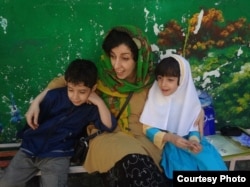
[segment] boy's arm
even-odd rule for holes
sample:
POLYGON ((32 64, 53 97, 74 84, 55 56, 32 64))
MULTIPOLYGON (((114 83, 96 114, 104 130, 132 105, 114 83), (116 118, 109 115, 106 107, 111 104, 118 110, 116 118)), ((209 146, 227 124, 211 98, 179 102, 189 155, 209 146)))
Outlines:
POLYGON ((103 100, 102 100, 100 96, 99 96, 94 92, 92 92, 89 97, 88 99, 90 103, 91 103, 97 106, 98 108, 99 114, 102 122, 107 128, 112 129, 114 128, 114 117, 113 119, 109 109, 107 107, 103 100))

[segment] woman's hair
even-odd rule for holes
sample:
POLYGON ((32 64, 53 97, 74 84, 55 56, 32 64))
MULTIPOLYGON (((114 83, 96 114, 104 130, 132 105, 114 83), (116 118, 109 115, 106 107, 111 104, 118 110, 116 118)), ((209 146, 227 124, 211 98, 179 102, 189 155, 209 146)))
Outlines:
POLYGON ((66 82, 69 82, 75 84, 82 84, 82 83, 86 86, 90 88, 94 88, 93 87, 97 82, 97 70, 96 65, 92 61, 84 59, 75 59, 69 64, 66 70, 64 75, 66 82))
POLYGON ((155 78, 157 81, 157 78, 159 75, 164 76, 178 77, 178 84, 179 86, 180 76, 180 67, 178 62, 175 58, 171 57, 167 57, 163 59, 157 65, 155 69, 155 78))
POLYGON ((131 53, 132 51, 134 61, 137 62, 138 58, 138 52, 139 50, 136 44, 133 40, 131 36, 125 31, 118 30, 115 28, 111 30, 105 38, 103 42, 102 47, 105 52, 109 57, 110 55, 110 53, 113 48, 117 47, 122 44, 125 44, 129 49, 130 47, 131 53))

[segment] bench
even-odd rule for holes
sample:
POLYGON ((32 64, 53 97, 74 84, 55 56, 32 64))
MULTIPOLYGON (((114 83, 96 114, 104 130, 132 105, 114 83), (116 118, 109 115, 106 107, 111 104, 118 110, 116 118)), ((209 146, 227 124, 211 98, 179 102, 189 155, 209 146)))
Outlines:
POLYGON ((18 143, 7 143, 3 144, 0 144, 0 168, 4 168, 8 166, 9 163, 12 158, 16 153, 18 149, 18 147, 21 145, 18 143))
POLYGON ((229 169, 230 171, 234 171, 235 170, 235 166, 237 161, 243 161, 250 160, 250 154, 246 155, 239 155, 234 157, 228 158, 224 158, 223 157, 224 161, 228 161, 229 163, 229 169))
MULTIPOLYGON (((223 138, 223 136, 221 136, 219 131, 217 131, 215 137, 215 138, 210 139, 215 135, 209 136, 207 136, 208 139, 210 143, 211 143, 219 150, 223 150, 222 154, 220 151, 219 151, 225 162, 229 163, 228 165, 228 169, 233 172, 236 168, 236 163, 240 161, 250 161, 250 148, 245 148, 247 147, 241 148, 237 143, 233 143, 233 141, 223 138)), ((250 129, 243 129, 249 134, 250 134, 250 129)))
MULTIPOLYGON (((3 144, 0 144, 0 168, 6 168, 8 165, 13 156, 14 156, 19 148, 20 144, 21 143, 7 143, 3 144)), ((70 168, 69 169, 69 173, 83 173, 87 172, 83 166, 80 166, 71 164, 70 168)), ((41 174, 40 170, 37 174, 37 176, 41 175, 41 174)))
MULTIPOLYGON (((0 168, 4 168, 7 167, 12 157, 14 156, 18 149, 20 145, 20 143, 8 143, 4 144, 0 144, 0 168)), ((231 170, 231 171, 235 169, 235 165, 237 161, 248 160, 250 160, 250 153, 248 154, 242 155, 238 155, 231 157, 223 157, 224 161, 229 162, 229 170, 231 170)), ((69 169, 69 173, 73 173, 71 174, 78 173, 83 173, 87 172, 83 166, 79 166, 75 165, 72 164, 69 169)), ((39 171, 37 174, 38 176, 42 174, 39 171)), ((250 129, 246 129, 248 130, 246 131, 250 133, 250 129)))

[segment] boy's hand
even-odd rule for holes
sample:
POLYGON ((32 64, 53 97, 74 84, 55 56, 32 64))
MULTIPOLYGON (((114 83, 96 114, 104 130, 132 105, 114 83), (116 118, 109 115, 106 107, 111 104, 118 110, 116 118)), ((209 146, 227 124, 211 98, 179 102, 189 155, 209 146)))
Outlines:
POLYGON ((97 105, 101 98, 100 99, 100 95, 99 97, 95 92, 92 92, 89 97, 87 102, 88 104, 92 104, 97 105))

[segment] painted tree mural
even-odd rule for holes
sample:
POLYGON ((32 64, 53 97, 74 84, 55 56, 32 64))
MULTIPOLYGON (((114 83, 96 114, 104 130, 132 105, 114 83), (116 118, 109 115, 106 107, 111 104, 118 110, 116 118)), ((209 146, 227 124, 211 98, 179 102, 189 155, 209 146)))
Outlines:
POLYGON ((190 61, 196 86, 200 89, 206 91, 212 96, 214 105, 217 129, 226 124, 230 124, 250 128, 250 86, 249 82, 250 70, 250 30, 249 21, 250 17, 249 2, 245 0, 188 0, 183 1, 169 0, 125 0, 94 0, 90 1, 70 0, 59 1, 55 0, 40 0, 12 1, 0 0, 0 99, 0 143, 16 142, 16 134, 25 124, 25 113, 34 97, 45 88, 48 82, 56 76, 62 75, 67 64, 75 58, 87 58, 95 62, 100 59, 101 45, 105 32, 114 26, 126 24, 136 25, 145 32, 149 39, 153 50, 156 54, 156 59, 170 51, 174 51, 184 56, 190 61))
POLYGON ((250 86, 249 82, 250 78, 250 52, 249 47, 250 43, 250 25, 245 17, 241 17, 236 20, 229 21, 223 17, 223 11, 213 8, 209 9, 203 9, 198 13, 193 14, 190 18, 179 24, 176 20, 171 20, 167 22, 162 30, 158 35, 158 44, 162 52, 163 51, 172 48, 176 49, 176 52, 186 57, 190 61, 196 86, 201 90, 205 90, 212 95, 214 107, 216 112, 217 128, 218 128, 226 124, 234 125, 238 125, 245 128, 249 127, 249 122, 250 110, 249 106, 250 102, 250 86))

